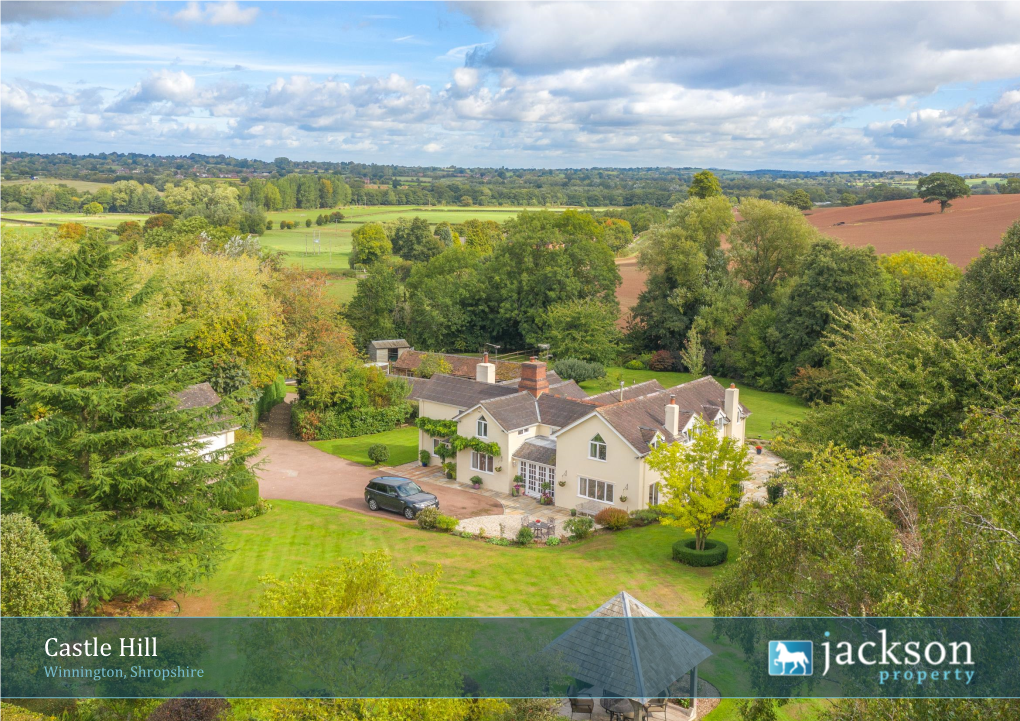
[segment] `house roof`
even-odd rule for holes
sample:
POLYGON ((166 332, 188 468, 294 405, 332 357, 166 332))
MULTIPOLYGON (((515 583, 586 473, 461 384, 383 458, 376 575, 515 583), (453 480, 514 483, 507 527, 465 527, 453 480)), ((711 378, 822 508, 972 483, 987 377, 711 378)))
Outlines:
POLYGON ((442 403, 465 409, 471 408, 485 400, 517 394, 516 389, 496 384, 481 383, 473 380, 438 374, 429 379, 413 379, 411 392, 408 398, 442 403))
MULTIPOLYGON (((699 379, 635 398, 598 407, 597 412, 639 453, 647 453, 650 449, 649 443, 658 431, 668 443, 675 439, 665 426, 665 407, 669 402, 669 397, 673 395, 680 410, 679 428, 683 428, 693 415, 699 415, 708 420, 714 420, 723 407, 725 400, 725 390, 712 376, 705 376, 699 379)), ((741 410, 745 416, 750 414, 741 403, 741 410)))
MULTIPOLYGON (((563 384, 565 382, 554 372, 556 371, 549 370, 546 375, 546 379, 550 386, 550 388, 555 385, 563 384)), ((511 379, 503 381, 499 381, 501 385, 517 388, 519 385, 520 379, 518 376, 511 379)), ((586 393, 584 397, 588 397, 586 393)))
POLYGON ((606 405, 628 400, 652 393, 664 390, 664 388, 656 379, 629 386, 623 388, 623 398, 620 397, 621 391, 616 389, 590 396, 589 400, 594 402, 598 405, 606 405))
POLYGON ((546 436, 535 436, 522 444, 512 455, 513 458, 537 463, 549 466, 555 466, 556 462, 556 440, 546 436))
POLYGON ((482 401, 479 404, 485 413, 507 431, 523 428, 540 423, 557 428, 567 425, 590 413, 594 409, 589 404, 570 398, 544 393, 537 399, 527 391, 520 391, 506 397, 482 401))
MULTIPOLYGON (((391 364, 391 368, 403 372, 412 373, 417 369, 425 355, 437 355, 442 357, 451 367, 450 375, 472 380, 476 380, 476 366, 484 360, 480 357, 438 353, 432 354, 411 349, 403 353, 399 359, 391 364)), ((506 361, 496 361, 496 381, 506 381, 520 378, 520 364, 506 361)))
POLYGON ((553 384, 554 383, 550 382, 549 394, 557 396, 587 401, 589 398, 588 394, 573 380, 569 380, 553 384))
POLYGON ((613 597, 548 645, 547 650, 554 651, 571 671, 570 675, 610 694, 636 699, 643 703, 653 698, 662 697, 672 684, 713 654, 708 648, 626 592, 613 597))
POLYGON ((208 382, 205 382, 193 385, 175 394, 175 396, 178 400, 178 409, 210 408, 216 405, 222 401, 220 397, 208 382))
POLYGON ((391 349, 410 348, 410 346, 405 339, 392 339, 390 340, 374 340, 369 343, 369 348, 382 349, 391 349))

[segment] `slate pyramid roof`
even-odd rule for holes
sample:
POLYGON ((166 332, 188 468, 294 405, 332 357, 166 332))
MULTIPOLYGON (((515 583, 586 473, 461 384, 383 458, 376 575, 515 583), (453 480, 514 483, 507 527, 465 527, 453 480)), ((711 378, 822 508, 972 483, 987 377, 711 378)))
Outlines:
POLYGON ((608 693, 646 703, 650 699, 661 697, 669 686, 712 655, 708 648, 626 592, 620 592, 551 643, 547 649, 557 652, 576 678, 608 693))

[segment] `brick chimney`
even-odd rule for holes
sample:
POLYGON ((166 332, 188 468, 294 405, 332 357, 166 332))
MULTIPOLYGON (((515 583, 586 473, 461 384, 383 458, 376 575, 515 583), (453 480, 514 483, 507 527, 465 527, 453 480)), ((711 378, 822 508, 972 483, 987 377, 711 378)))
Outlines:
POLYGON ((496 368, 495 364, 489 362, 489 354, 485 351, 482 362, 476 365, 476 381, 485 383, 494 384, 496 380, 496 368))
POLYGON ((669 395, 669 402, 665 408, 665 427, 675 438, 679 433, 679 421, 680 411, 679 407, 676 403, 674 395, 669 395))
POLYGON ((522 391, 527 391, 537 398, 543 393, 548 391, 549 386, 546 375, 546 363, 537 361, 537 357, 532 356, 529 362, 522 363, 520 367, 521 373, 521 377, 517 388, 522 391))

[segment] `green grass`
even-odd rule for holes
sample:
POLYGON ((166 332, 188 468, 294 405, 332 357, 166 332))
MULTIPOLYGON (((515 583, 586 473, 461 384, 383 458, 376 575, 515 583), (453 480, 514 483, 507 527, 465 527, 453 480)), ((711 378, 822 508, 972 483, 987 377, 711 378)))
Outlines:
MULTIPOLYGON (((771 438, 774 433, 774 426, 803 418, 807 410, 807 405, 798 398, 786 394, 761 391, 733 380, 719 377, 715 379, 726 387, 733 382, 740 390, 740 401, 752 413, 747 420, 746 435, 750 438, 771 438)), ((606 379, 585 382, 580 384, 590 394, 617 388, 621 376, 627 385, 656 379, 666 388, 695 379, 693 375, 686 373, 662 372, 647 370, 632 370, 616 367, 608 367, 606 379)))
MULTIPOLYGON (((399 565, 418 564, 422 569, 442 568, 442 587, 453 599, 455 616, 585 616, 611 596, 625 589, 665 616, 705 616, 704 595, 717 569, 685 567, 671 560, 671 544, 683 535, 678 529, 655 525, 597 536, 582 542, 555 547, 503 548, 446 534, 424 532, 390 514, 366 515, 340 509, 289 501, 272 501, 273 511, 258 518, 223 526, 228 552, 214 575, 197 590, 195 598, 185 600, 185 612, 212 615, 245 615, 251 612, 251 599, 259 592, 258 578, 267 573, 283 579, 300 570, 313 569, 375 549, 388 550, 399 565)), ((722 525, 713 537, 728 543, 734 553, 737 540, 731 529, 722 525)))
POLYGON ((128 214, 112 213, 93 216, 86 216, 80 213, 3 213, 0 219, 7 221, 23 222, 56 226, 65 223, 79 223, 93 227, 103 227, 109 229, 115 228, 119 223, 127 221, 135 221, 143 224, 149 216, 145 214, 128 214))
POLYGON ((311 442, 311 445, 330 454, 367 466, 375 465, 367 455, 368 448, 375 444, 383 444, 389 447, 390 456, 385 465, 396 466, 416 460, 418 456, 418 429, 412 426, 374 434, 341 439, 311 442))
POLYGON ((357 290, 357 280, 353 278, 337 279, 328 281, 326 293, 331 297, 343 303, 351 302, 357 290))
POLYGON ((64 185, 77 190, 94 192, 103 188, 112 188, 114 184, 93 181, 62 179, 40 178, 37 180, 26 179, 8 180, 3 181, 4 183, 17 184, 23 184, 41 182, 56 185, 64 185))
MULTIPOLYGON (((782 707, 777 708, 777 720, 782 721, 813 721, 820 718, 822 712, 830 706, 830 702, 822 699, 806 699, 793 701, 782 707)), ((710 721, 742 721, 738 706, 739 701, 731 699, 723 699, 715 709, 704 718, 710 721)))

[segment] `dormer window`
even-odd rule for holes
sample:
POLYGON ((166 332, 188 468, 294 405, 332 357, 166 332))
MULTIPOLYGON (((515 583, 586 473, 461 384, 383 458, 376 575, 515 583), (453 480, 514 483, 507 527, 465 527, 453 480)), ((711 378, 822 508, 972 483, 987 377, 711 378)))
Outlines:
POLYGON ((607 461, 607 447, 605 442, 599 433, 598 434, 591 439, 589 449, 589 458, 602 461, 607 461))
POLYGON ((486 418, 483 416, 478 419, 476 426, 476 436, 482 438, 488 438, 488 424, 486 418))

